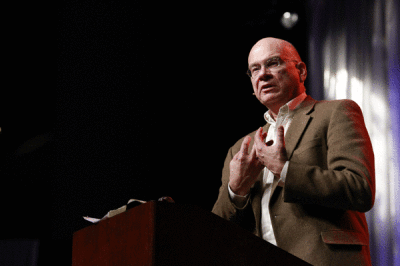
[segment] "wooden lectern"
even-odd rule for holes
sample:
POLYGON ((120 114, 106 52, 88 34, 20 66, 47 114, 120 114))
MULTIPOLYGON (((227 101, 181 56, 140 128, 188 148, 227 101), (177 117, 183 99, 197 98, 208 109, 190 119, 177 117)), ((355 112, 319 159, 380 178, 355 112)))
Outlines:
POLYGON ((289 253, 267 242, 236 225, 196 206, 152 201, 130 209, 125 212, 75 232, 73 237, 72 266, 106 265, 113 266, 142 265, 166 265, 170 266, 187 265, 227 265, 231 266, 242 265, 249 265, 253 266, 262 265, 310 265, 289 253))

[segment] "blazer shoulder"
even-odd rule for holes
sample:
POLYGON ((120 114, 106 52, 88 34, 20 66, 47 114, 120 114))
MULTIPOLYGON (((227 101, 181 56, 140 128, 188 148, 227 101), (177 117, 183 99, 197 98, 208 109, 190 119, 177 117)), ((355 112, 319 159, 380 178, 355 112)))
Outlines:
POLYGON ((327 107, 336 108, 340 106, 345 106, 345 107, 349 106, 353 107, 360 108, 358 104, 354 101, 350 99, 340 99, 336 100, 324 100, 316 101, 315 105, 319 107, 320 108, 325 108, 327 107))
POLYGON ((343 110, 354 110, 361 113, 361 109, 359 105, 354 101, 350 99, 341 99, 339 100, 328 100, 316 101, 314 108, 317 114, 318 113, 325 113, 325 114, 333 112, 333 111, 342 109, 343 110))

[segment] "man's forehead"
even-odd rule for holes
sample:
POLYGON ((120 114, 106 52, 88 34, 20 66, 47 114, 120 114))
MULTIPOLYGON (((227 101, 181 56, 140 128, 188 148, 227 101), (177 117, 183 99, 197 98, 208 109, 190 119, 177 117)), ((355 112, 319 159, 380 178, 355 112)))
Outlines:
POLYGON ((253 46, 249 54, 248 61, 249 66, 257 62, 276 56, 281 56, 279 57, 285 56, 287 48, 287 43, 283 40, 272 38, 264 38, 266 39, 262 39, 253 46))
POLYGON ((248 62, 249 66, 256 63, 260 63, 261 62, 269 59, 275 57, 281 57, 281 49, 276 49, 276 47, 265 47, 261 46, 259 47, 255 47, 250 53, 248 58, 248 62))

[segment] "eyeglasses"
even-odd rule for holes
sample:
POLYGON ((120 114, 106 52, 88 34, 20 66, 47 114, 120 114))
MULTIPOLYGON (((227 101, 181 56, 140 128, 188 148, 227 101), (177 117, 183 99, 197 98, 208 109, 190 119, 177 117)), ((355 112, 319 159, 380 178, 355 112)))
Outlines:
MULTIPOLYGON (((272 58, 266 61, 264 65, 265 69, 271 72, 277 70, 285 61, 289 61, 298 62, 295 60, 286 60, 282 59, 279 57, 272 57, 272 58)), ((250 78, 254 78, 259 76, 261 71, 261 65, 255 65, 248 69, 246 73, 250 78)))

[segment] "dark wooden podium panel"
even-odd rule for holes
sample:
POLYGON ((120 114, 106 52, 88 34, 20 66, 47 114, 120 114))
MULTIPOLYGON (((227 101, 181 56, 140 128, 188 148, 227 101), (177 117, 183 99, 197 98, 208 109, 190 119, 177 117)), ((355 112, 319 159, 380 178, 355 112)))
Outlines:
POLYGON ((75 232, 73 238, 72 266, 108 265, 112 266, 123 265, 171 265, 175 266, 182 265, 227 265, 231 266, 242 265, 250 265, 254 266, 263 265, 310 265, 289 253, 267 242, 236 225, 196 206, 162 202, 150 202, 131 209, 116 216, 75 232))

